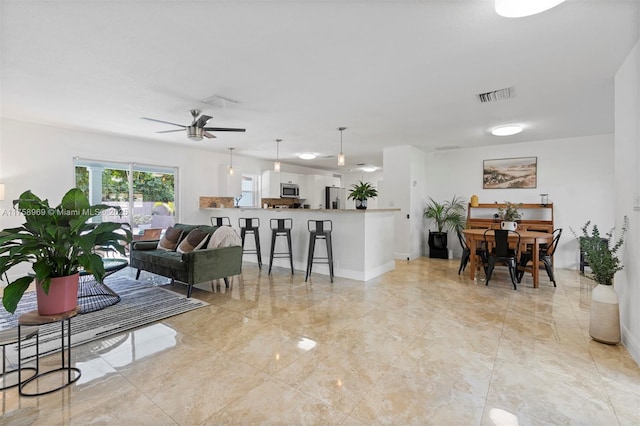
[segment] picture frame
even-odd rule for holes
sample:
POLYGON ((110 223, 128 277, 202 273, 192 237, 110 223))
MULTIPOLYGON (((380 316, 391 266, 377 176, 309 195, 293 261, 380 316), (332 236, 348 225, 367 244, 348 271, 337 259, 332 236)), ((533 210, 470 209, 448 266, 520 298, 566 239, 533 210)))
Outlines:
POLYGON ((514 189, 537 188, 537 157, 518 157, 516 158, 490 159, 483 161, 483 189, 514 189))

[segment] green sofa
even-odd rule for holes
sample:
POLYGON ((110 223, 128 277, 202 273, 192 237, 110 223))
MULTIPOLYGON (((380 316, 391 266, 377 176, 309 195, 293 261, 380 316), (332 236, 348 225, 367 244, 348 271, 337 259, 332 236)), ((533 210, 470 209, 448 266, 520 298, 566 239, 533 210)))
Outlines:
MULTIPOLYGON (((134 241, 131 246, 130 255, 130 266, 137 269, 136 279, 138 279, 142 270, 170 278, 173 282, 178 281, 188 285, 187 297, 191 297, 192 285, 213 280, 223 278, 228 289, 229 286, 228 277, 240 274, 242 265, 242 247, 235 246, 194 250, 187 253, 182 253, 157 249, 158 240, 152 241, 134 241)), ((181 241, 192 230, 197 228, 209 234, 206 243, 217 227, 202 225, 175 224, 174 228, 183 230, 181 241)))

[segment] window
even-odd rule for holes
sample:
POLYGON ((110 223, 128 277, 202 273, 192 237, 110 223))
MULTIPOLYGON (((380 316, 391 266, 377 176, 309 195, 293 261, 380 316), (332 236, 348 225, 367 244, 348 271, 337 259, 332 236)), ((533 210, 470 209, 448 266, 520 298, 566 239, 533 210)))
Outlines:
POLYGON ((241 184, 241 197, 238 202, 238 206, 243 207, 255 207, 259 205, 258 195, 259 197, 258 188, 258 175, 247 175, 243 174, 241 184))
POLYGON ((176 206, 177 168, 127 163, 106 162, 97 160, 75 159, 75 166, 76 186, 82 190, 89 198, 91 204, 104 204, 118 206, 123 210, 123 216, 119 217, 112 214, 93 219, 99 221, 131 222, 134 235, 143 233, 144 229, 155 228, 165 229, 176 223, 176 206))

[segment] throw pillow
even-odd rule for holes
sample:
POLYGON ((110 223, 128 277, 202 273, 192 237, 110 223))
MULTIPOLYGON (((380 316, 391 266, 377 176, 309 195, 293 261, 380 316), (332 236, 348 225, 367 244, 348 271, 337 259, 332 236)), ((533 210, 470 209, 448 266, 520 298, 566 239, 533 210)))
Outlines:
POLYGON ((187 253, 200 248, 204 245, 206 241, 207 233, 197 229, 193 229, 195 230, 190 231, 188 235, 182 240, 176 250, 177 252, 182 253, 187 253))
POLYGON ((183 230, 177 229, 172 228, 174 227, 168 227, 163 237, 158 244, 158 249, 168 251, 175 251, 177 245, 183 230))
POLYGON ((241 238, 234 229, 228 226, 221 226, 213 233, 207 246, 207 248, 213 248, 235 246, 241 246, 242 242, 241 238))

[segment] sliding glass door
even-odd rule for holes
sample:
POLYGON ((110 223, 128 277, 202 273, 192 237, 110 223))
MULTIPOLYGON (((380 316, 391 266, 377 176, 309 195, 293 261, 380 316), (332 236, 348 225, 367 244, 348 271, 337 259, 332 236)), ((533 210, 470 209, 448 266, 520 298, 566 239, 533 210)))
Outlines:
POLYGON ((155 228, 164 229, 176 223, 177 187, 177 168, 138 164, 139 163, 122 163, 83 159, 75 159, 75 168, 76 186, 86 194, 92 204, 105 204, 121 207, 124 216, 119 217, 110 213, 94 219, 94 221, 107 221, 126 222, 131 224, 134 235, 141 235, 145 229, 155 228))

